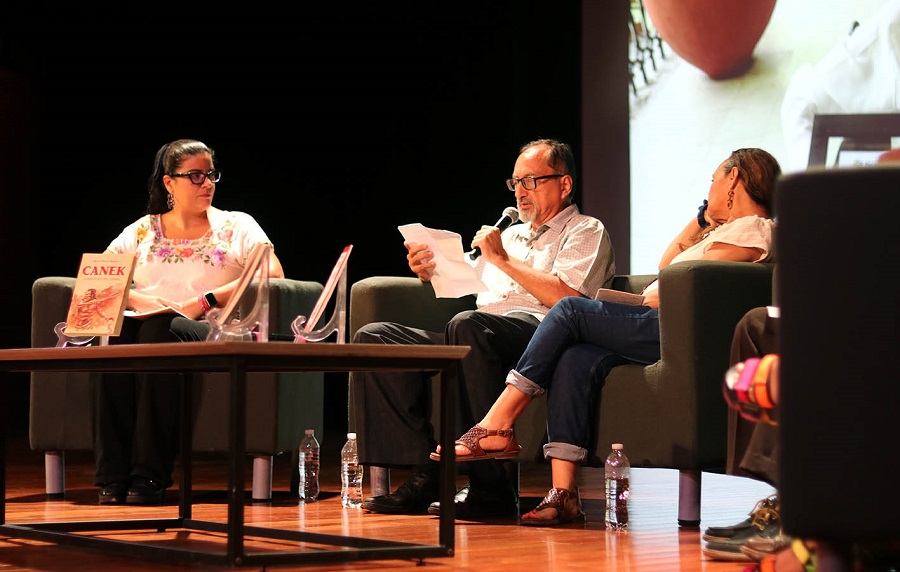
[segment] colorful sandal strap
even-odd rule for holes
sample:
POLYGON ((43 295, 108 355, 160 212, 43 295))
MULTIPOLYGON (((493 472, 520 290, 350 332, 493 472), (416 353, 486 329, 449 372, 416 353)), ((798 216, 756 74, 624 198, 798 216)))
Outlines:
POLYGON ((779 399, 780 371, 780 357, 773 361, 771 365, 767 383, 768 387, 768 392, 777 410, 777 406, 779 399))

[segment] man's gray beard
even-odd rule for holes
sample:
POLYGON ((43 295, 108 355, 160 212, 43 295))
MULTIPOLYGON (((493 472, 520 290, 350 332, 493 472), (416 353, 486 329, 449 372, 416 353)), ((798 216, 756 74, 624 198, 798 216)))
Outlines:
POLYGON ((534 218, 534 212, 532 209, 531 211, 525 212, 519 211, 519 222, 531 223, 534 218))

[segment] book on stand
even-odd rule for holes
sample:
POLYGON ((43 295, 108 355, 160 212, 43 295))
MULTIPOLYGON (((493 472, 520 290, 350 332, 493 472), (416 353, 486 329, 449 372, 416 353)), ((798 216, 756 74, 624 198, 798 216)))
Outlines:
POLYGON ((118 336, 121 330, 128 293, 131 287, 136 257, 132 254, 96 253, 84 253, 76 277, 73 296, 67 316, 65 334, 70 337, 77 336, 94 336, 101 335, 118 336))

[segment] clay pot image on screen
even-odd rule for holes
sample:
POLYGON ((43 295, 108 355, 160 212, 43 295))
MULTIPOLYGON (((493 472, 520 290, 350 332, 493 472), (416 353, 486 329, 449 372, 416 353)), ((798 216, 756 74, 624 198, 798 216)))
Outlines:
POLYGON ((771 17, 776 0, 644 0, 645 8, 660 37, 683 59, 703 71, 711 78, 717 80, 740 76, 751 67, 753 52, 771 17))

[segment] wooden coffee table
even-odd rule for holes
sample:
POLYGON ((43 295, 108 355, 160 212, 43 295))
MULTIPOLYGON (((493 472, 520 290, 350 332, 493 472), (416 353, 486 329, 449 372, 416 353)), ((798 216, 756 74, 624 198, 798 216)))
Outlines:
MULTIPOLYGON (((161 519, 18 523, 6 523, 6 423, 0 425, 0 534, 107 551, 115 553, 173 563, 239 566, 258 566, 369 559, 418 559, 454 555, 455 450, 454 445, 457 388, 451 376, 441 376, 440 393, 441 420, 440 513, 437 544, 421 544, 320 534, 310 532, 246 526, 244 522, 245 482, 246 373, 261 372, 448 371, 469 352, 469 346, 425 346, 373 344, 200 342, 56 348, 0 349, 0 373, 41 371, 140 372, 179 372, 185 374, 181 450, 182 468, 178 518, 161 519), (229 444, 227 517, 224 523, 192 519, 191 479, 192 401, 190 377, 197 372, 229 372, 229 444), (107 539, 82 533, 100 531, 160 530, 171 528, 226 533, 225 552, 198 551, 107 539), (321 544, 337 548, 329 550, 246 552, 244 536, 321 544)), ((6 391, 0 391, 0 419, 6 419, 6 391)))

